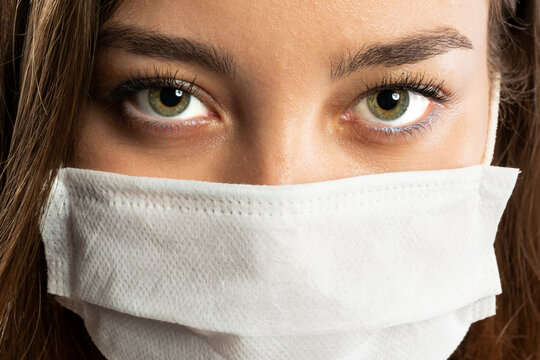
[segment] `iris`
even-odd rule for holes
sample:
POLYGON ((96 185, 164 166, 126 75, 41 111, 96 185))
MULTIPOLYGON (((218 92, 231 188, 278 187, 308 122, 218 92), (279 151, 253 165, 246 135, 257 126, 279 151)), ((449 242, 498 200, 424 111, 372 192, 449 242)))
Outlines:
POLYGON ((190 94, 174 87, 157 87, 153 88, 150 88, 148 94, 148 101, 153 110, 159 115, 169 117, 175 116, 183 112, 188 106, 190 102, 191 96, 190 94))
POLYGON ((383 90, 370 95, 367 98, 367 102, 370 112, 380 120, 392 121, 402 116, 408 108, 410 100, 409 95, 407 90, 383 90))

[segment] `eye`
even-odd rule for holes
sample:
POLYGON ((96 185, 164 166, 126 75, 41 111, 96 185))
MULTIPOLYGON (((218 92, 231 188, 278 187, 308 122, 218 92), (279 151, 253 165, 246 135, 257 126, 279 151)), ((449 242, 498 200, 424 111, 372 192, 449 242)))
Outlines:
POLYGON ((209 115, 210 111, 197 97, 190 93, 181 89, 173 87, 152 87, 145 90, 136 92, 130 99, 135 108, 146 116, 155 119, 190 120, 196 118, 205 117, 209 115))
POLYGON ((386 89, 369 95, 363 98, 355 105, 348 110, 349 116, 356 120, 361 120, 372 124, 376 127, 401 127, 409 125, 419 121, 431 106, 432 102, 429 97, 421 95, 409 90, 402 90, 386 89))

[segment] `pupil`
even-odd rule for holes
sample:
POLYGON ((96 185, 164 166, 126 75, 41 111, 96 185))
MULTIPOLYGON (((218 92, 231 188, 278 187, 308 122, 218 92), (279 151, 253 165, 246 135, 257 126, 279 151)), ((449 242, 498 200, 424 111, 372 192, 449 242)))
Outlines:
POLYGON ((160 95, 160 100, 165 106, 170 107, 174 107, 179 104, 182 98, 182 91, 178 91, 178 89, 170 87, 166 87, 161 90, 160 95))
POLYGON ((392 90, 384 90, 386 91, 381 91, 377 96, 377 103, 380 108, 384 110, 391 110, 395 108, 398 104, 400 100, 400 94, 392 90))

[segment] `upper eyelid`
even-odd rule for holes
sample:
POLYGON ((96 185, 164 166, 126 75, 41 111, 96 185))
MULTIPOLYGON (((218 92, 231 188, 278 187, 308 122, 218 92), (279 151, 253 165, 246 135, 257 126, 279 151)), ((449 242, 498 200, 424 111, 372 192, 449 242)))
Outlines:
POLYGON ((133 94, 154 87, 174 87, 187 92, 192 96, 199 98, 207 106, 211 106, 218 102, 204 90, 194 83, 196 82, 176 79, 164 78, 159 78, 132 78, 123 82, 113 89, 110 89, 108 97, 114 101, 120 101, 133 94))
MULTIPOLYGON (((141 91, 153 87, 176 87, 191 94, 196 95, 201 94, 206 96, 206 91, 202 90, 195 82, 195 78, 191 81, 182 80, 171 78, 134 78, 123 82, 118 86, 110 91, 111 97, 121 97, 116 94, 141 91)), ((377 85, 371 85, 364 81, 366 89, 361 95, 366 96, 379 91, 392 89, 417 91, 422 90, 432 90, 433 93, 438 92, 442 94, 441 98, 448 98, 452 95, 445 94, 442 90, 443 80, 439 83, 430 80, 428 83, 413 82, 401 81, 395 82, 385 80, 377 85)))
POLYGON ((202 91, 195 83, 183 80, 155 78, 133 78, 122 82, 115 88, 111 91, 110 96, 120 98, 124 94, 133 93, 155 87, 172 87, 180 89, 194 95, 202 91))
POLYGON ((174 71, 166 68, 161 68, 152 63, 151 67, 147 67, 137 70, 128 71, 126 80, 120 82, 120 84, 112 88, 107 89, 107 95, 103 97, 104 102, 114 103, 122 100, 131 94, 154 87, 175 87, 187 92, 203 101, 207 106, 214 107, 224 107, 223 103, 220 99, 213 96, 197 84, 197 74, 194 75, 191 80, 187 80, 187 78, 184 74, 180 74, 179 68, 174 71))
POLYGON ((421 89, 405 85, 398 85, 394 86, 390 85, 388 86, 376 86, 372 88, 367 89, 358 99, 362 99, 381 91, 388 90, 407 90, 418 94, 424 96, 432 98, 440 102, 445 102, 449 101, 450 97, 442 92, 436 88, 430 88, 428 87, 421 89))
POLYGON ((361 80, 366 90, 362 95, 367 96, 376 92, 391 89, 408 90, 435 98, 442 102, 448 101, 454 97, 454 93, 451 91, 445 88, 445 81, 430 77, 424 73, 401 73, 396 77, 390 73, 384 75, 380 81, 372 85, 368 80, 361 80))

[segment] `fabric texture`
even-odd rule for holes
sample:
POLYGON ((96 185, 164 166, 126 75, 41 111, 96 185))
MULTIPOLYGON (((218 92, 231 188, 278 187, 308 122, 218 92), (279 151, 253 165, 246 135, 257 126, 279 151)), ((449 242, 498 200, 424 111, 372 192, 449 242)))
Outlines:
POLYGON ((305 184, 268 186, 136 177, 72 168, 60 169, 41 228, 48 269, 48 289, 62 304, 80 315, 97 346, 108 359, 311 359, 334 360, 401 359, 428 360, 447 359, 462 340, 471 323, 495 314, 495 297, 501 290, 493 245, 499 221, 519 170, 480 165, 459 169, 378 174, 305 184))

